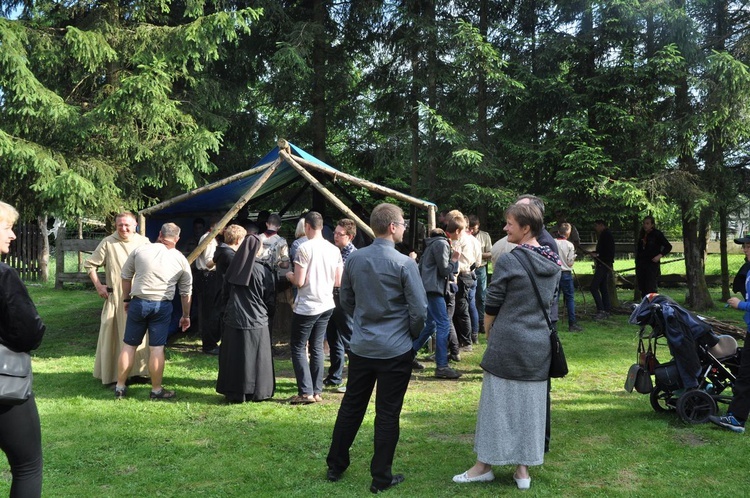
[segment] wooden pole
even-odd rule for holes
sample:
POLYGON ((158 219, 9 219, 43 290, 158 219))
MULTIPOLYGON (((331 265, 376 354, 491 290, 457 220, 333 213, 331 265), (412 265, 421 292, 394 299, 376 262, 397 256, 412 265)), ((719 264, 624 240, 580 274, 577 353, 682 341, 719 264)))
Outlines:
POLYGON ((295 156, 296 161, 300 164, 306 167, 333 177, 335 179, 340 178, 351 183, 368 189, 372 191, 391 196, 402 201, 419 206, 423 208, 427 209, 434 204, 383 186, 359 178, 339 171, 334 171, 299 157, 295 156))
POLYGON ((146 219, 145 214, 142 213, 144 212, 139 212, 138 217, 138 230, 140 234, 141 235, 145 236, 146 234, 146 219))
POLYGON ((374 239, 375 236, 370 227, 363 221, 341 201, 302 166, 290 155, 285 151, 280 151, 280 156, 289 164, 333 205, 348 217, 355 221, 358 227, 372 238, 374 239))
POLYGON ((427 209, 427 224, 428 236, 431 231, 436 227, 436 205, 430 205, 427 209))
POLYGON ((140 211, 143 215, 147 215, 185 200, 200 194, 228 184, 239 179, 242 179, 257 173, 269 167, 274 162, 264 164, 246 171, 241 172, 218 181, 195 189, 186 193, 170 199, 146 209, 140 211))
POLYGON ((234 205, 215 226, 213 230, 203 240, 187 257, 189 264, 193 262, 224 227, 257 192, 270 177, 281 163, 281 155, 274 162, 269 165, 264 173, 253 184, 238 200, 234 205))

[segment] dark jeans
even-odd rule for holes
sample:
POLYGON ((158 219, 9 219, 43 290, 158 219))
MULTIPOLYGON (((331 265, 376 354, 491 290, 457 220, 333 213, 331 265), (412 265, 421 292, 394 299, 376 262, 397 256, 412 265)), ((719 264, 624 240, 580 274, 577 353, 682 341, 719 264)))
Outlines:
POLYGON ((124 343, 136 347, 142 343, 147 330, 149 334, 149 346, 164 346, 167 342, 173 307, 171 301, 148 301, 136 297, 132 299, 128 307, 126 325, 123 339, 124 343))
POLYGON ((590 286, 590 290, 596 305, 597 311, 611 311, 611 305, 609 295, 608 283, 610 270, 603 265, 597 264, 595 267, 595 271, 590 286))
POLYGON ((476 297, 476 307, 478 316, 479 328, 479 332, 483 334, 483 329, 485 309, 485 302, 487 287, 487 265, 485 265, 475 269, 475 273, 477 278, 476 297))
POLYGON ((374 452, 371 463, 372 484, 378 487, 384 487, 392 482, 392 464, 400 433, 399 420, 404 398, 412 372, 412 361, 415 353, 411 350, 392 359, 369 359, 350 352, 347 390, 342 401, 334 427, 330 449, 326 460, 328 468, 339 474, 344 472, 350 464, 350 449, 361 425, 373 391, 376 385, 374 436, 374 452))
POLYGON ((436 334, 435 357, 436 366, 439 368, 448 366, 448 345, 450 333, 450 325, 447 312, 445 297, 438 294, 427 294, 428 308, 427 320, 423 329, 418 338, 413 341, 413 348, 415 353, 420 350, 432 335, 436 334))
POLYGON ((8 459, 12 476, 12 482, 9 496, 22 498, 35 497, 40 497, 42 489, 42 476, 43 464, 40 421, 33 393, 29 400, 19 405, 7 406, 0 406, 0 447, 8 459))
POLYGON ((332 314, 332 309, 317 315, 307 316, 294 313, 292 318, 290 346, 293 366, 295 373, 299 395, 307 395, 320 394, 323 390, 324 355, 323 348, 323 341, 325 336, 327 325, 332 314), (306 349, 309 341, 309 362, 306 349))
POLYGON ((575 291, 572 273, 568 271, 564 271, 561 273, 560 284, 560 292, 564 297, 564 303, 565 303, 568 316, 568 322, 569 326, 576 324, 575 305, 575 291))
MULTIPOLYGON (((750 349, 747 349, 747 339, 745 339, 741 355, 741 361, 737 377, 732 387, 733 397, 728 408, 727 413, 731 413, 737 420, 745 422, 750 412, 750 349)), ((750 329, 747 333, 750 334, 750 329)))
POLYGON ((339 305, 334 310, 328 323, 326 332, 328 342, 330 349, 330 366, 328 371, 327 380, 335 384, 341 384, 343 381, 343 372, 345 361, 345 356, 349 349, 349 344, 352 334, 352 317, 346 314, 339 305))

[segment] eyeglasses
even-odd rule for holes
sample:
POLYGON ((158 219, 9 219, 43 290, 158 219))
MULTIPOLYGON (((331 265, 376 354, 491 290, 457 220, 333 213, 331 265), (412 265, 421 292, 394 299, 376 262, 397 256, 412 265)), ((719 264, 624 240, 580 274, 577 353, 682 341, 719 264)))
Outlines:
POLYGON ((393 221, 390 223, 398 226, 400 226, 399 225, 404 227, 405 229, 408 225, 407 222, 403 222, 393 221))
POLYGON ((334 231, 334 237, 343 237, 349 235, 345 232, 338 232, 334 231))

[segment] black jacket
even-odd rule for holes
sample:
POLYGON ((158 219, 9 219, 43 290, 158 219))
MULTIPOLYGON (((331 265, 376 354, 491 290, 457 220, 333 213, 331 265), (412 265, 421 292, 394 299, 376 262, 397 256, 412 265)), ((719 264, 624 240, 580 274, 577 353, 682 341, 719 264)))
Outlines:
POLYGON ((28 352, 37 348, 40 344, 45 331, 45 326, 37 312, 36 308, 29 295, 25 286, 18 276, 14 269, 3 263, 0 263, 0 342, 10 349, 19 352, 28 352))
POLYGON ((614 237, 608 228, 604 228, 599 235, 596 247, 596 252, 598 255, 598 261, 611 267, 614 263, 615 255, 615 242, 614 237))

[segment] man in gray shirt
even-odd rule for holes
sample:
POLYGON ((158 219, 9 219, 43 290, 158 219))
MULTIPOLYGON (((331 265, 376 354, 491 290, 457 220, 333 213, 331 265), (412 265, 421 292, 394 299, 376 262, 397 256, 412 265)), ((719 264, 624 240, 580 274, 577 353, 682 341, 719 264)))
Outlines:
POLYGON ((180 228, 172 223, 165 223, 161 228, 156 244, 149 244, 133 249, 122 267, 122 287, 127 317, 124 340, 119 359, 118 379, 115 388, 115 399, 125 398, 127 375, 132 366, 136 347, 141 343, 148 328, 150 354, 149 365, 152 387, 150 398, 154 400, 168 399, 174 397, 174 391, 165 390, 162 385, 165 358, 164 347, 167 341, 172 312, 172 302, 178 285, 182 304, 182 317, 179 324, 183 332, 189 328, 192 284, 192 276, 190 266, 185 257, 175 246, 179 240, 180 228))
POLYGON ((377 238, 372 244, 351 254, 346 263, 340 290, 341 307, 353 317, 353 328, 350 346, 348 386, 337 416, 327 461, 329 481, 338 481, 350 463, 350 449, 365 415, 373 389, 377 382, 374 436, 374 453, 371 463, 372 482, 370 491, 376 494, 404 481, 403 474, 393 475, 391 467, 399 435, 399 418, 412 370, 413 351, 412 342, 422 330, 427 313, 427 299, 417 265, 412 259, 399 253, 394 245, 402 241, 405 227, 402 210, 395 205, 382 203, 371 212, 370 225, 377 238))

